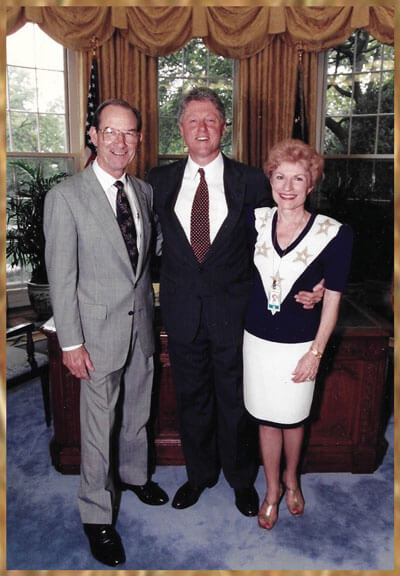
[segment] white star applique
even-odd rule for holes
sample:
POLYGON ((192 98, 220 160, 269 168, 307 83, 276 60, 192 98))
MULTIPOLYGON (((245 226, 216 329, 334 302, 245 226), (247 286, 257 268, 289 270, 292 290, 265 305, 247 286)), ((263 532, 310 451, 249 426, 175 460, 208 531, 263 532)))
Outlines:
POLYGON ((309 255, 307 245, 304 249, 304 250, 296 252, 297 255, 295 259, 294 258, 294 262, 298 261, 302 262, 306 267, 308 263, 308 259, 312 257, 312 254, 310 254, 309 255))
POLYGON ((268 251, 272 248, 267 246, 266 242, 264 242, 264 243, 260 245, 256 245, 256 255, 260 255, 266 257, 267 257, 268 253, 268 251))
POLYGON ((317 234, 321 234, 322 233, 326 235, 328 234, 328 231, 331 226, 333 226, 333 223, 328 219, 327 219, 323 222, 319 223, 319 229, 317 233, 317 234))
POLYGON ((272 283, 272 286, 274 282, 275 282, 277 286, 281 287, 282 285, 282 281, 285 279, 281 277, 279 271, 277 271, 277 272, 275 275, 271 276, 270 277, 272 281, 271 285, 272 283))
POLYGON ((260 226, 260 228, 264 228, 266 225, 269 219, 269 216, 266 212, 263 216, 259 216, 258 219, 260 226))

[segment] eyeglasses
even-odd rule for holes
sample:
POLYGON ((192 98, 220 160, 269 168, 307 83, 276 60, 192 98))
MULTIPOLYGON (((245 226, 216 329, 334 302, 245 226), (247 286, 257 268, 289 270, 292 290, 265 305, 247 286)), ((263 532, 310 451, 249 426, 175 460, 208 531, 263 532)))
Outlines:
POLYGON ((109 127, 102 129, 98 129, 98 132, 101 132, 105 141, 108 142, 116 141, 121 134, 125 141, 125 142, 130 143, 135 142, 139 137, 139 133, 136 129, 128 130, 122 130, 116 129, 109 127))

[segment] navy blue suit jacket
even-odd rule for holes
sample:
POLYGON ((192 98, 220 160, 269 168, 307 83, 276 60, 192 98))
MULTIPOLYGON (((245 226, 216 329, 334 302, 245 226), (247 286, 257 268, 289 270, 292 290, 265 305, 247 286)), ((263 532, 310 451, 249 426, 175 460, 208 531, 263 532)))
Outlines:
POLYGON ((190 342, 195 338, 202 314, 214 341, 228 345, 241 343, 246 308, 253 277, 250 251, 248 246, 246 213, 250 208, 271 204, 268 182, 262 170, 247 166, 224 156, 224 183, 228 214, 216 236, 203 263, 199 264, 194 255, 190 244, 174 210, 175 203, 182 181, 187 159, 150 170, 148 179, 154 190, 154 206, 161 228, 163 238, 160 280, 160 306, 164 325, 170 337, 181 342, 190 342))

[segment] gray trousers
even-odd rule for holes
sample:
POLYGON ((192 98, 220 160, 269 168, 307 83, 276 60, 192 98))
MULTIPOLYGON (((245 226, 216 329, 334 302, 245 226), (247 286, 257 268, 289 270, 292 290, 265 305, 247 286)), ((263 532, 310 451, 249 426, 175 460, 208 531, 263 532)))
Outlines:
POLYGON ((111 373, 102 373, 96 369, 91 375, 91 381, 81 380, 80 405, 81 445, 81 461, 80 484, 78 494, 78 503, 82 523, 112 524, 113 508, 115 500, 115 474, 117 466, 121 481, 129 484, 144 485, 148 478, 148 450, 146 424, 149 418, 153 377, 153 357, 147 358, 143 355, 135 327, 133 329, 130 353, 124 368, 111 373), (113 438, 117 403, 120 393, 123 381, 122 416, 117 442, 113 438), (113 446, 119 446, 116 455, 113 446))

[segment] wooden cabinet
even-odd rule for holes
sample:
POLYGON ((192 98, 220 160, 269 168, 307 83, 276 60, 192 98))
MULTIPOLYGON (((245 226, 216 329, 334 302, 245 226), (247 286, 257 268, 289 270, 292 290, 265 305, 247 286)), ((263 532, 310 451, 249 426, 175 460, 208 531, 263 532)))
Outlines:
POLYGON ((384 437, 384 424, 386 420, 383 410, 383 403, 386 384, 385 380, 388 334, 380 329, 347 328, 334 334, 320 368, 311 414, 311 423, 306 432, 306 439, 302 465, 302 472, 342 472, 365 473, 374 471, 379 465, 387 448, 387 443, 384 437))
MULTIPOLYGON (((367 473, 374 471, 379 465, 385 452, 387 443, 384 438, 385 416, 383 410, 386 380, 385 375, 390 327, 349 300, 344 297, 340 318, 321 363, 312 410, 311 422, 307 430, 302 465, 303 472, 340 472, 367 473)), ((50 447, 53 465, 62 473, 78 473, 80 458, 79 395, 80 383, 62 366, 61 353, 55 332, 44 331, 48 338, 51 392, 54 432, 50 447)), ((179 436, 174 386, 169 363, 167 336, 161 329, 159 335, 151 423, 153 454, 157 465, 169 465, 184 464, 179 436)))
POLYGON ((50 390, 54 434, 50 443, 50 451, 53 464, 58 471, 67 474, 79 473, 80 461, 80 418, 79 414, 80 398, 80 381, 71 374, 62 363, 62 353, 60 349, 56 333, 52 331, 43 330, 48 339, 50 390))
POLYGON ((157 464, 171 465, 184 464, 184 460, 183 455, 178 428, 179 428, 175 390, 171 370, 168 352, 168 338, 166 332, 162 330, 159 333, 159 353, 156 361, 153 400, 154 407, 150 424, 150 428, 153 432, 156 457, 155 459, 157 464))
MULTIPOLYGON (((50 451, 52 462, 57 470, 65 474, 78 474, 80 469, 80 420, 79 411, 80 381, 71 374, 62 363, 62 354, 55 331, 43 329, 43 333, 47 336, 48 342, 50 384, 54 434, 50 443, 50 451)), ((155 364, 155 374, 149 432, 151 448, 150 457, 154 460, 153 464, 183 464, 183 457, 178 429, 177 412, 175 394, 169 363, 167 334, 159 329, 157 342, 158 346, 155 364)))

